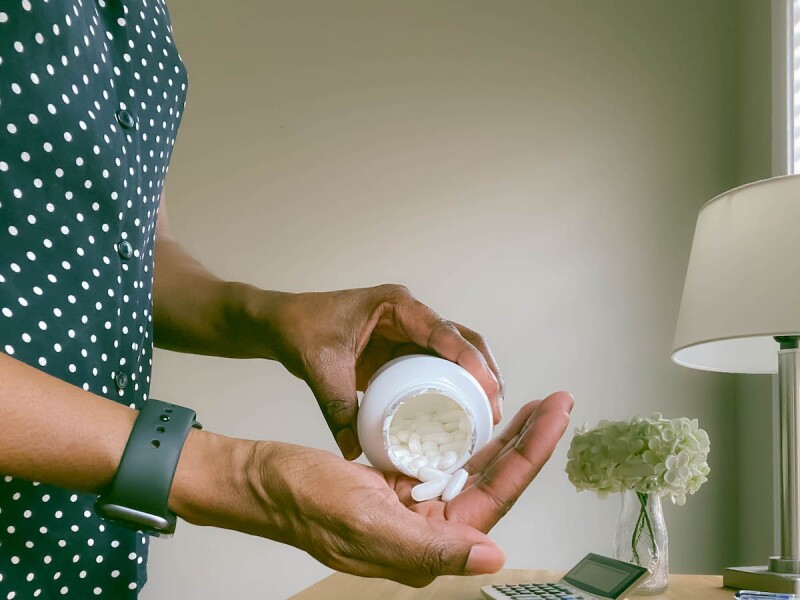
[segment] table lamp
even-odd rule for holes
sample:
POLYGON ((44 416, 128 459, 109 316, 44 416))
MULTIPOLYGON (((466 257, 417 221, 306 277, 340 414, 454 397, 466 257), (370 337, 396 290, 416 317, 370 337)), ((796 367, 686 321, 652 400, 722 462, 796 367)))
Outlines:
POLYGON ((721 194, 704 205, 699 212, 674 339, 672 358, 678 364, 696 369, 732 373, 779 373, 780 425, 780 556, 770 557, 766 566, 726 568, 723 577, 725 586, 777 592, 800 593, 800 419, 800 214, 800 176, 783 176, 752 183, 721 194))

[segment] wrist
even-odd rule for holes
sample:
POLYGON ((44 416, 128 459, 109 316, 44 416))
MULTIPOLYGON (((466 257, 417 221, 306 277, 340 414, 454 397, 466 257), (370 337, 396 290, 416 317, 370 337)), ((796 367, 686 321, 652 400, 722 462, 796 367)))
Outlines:
POLYGON ((188 435, 179 459, 168 500, 169 509, 185 520, 194 524, 203 525, 215 524, 218 519, 223 518, 231 497, 235 495, 244 487, 243 475, 243 467, 246 463, 247 446, 249 442, 235 439, 201 430, 192 430, 188 435))
POLYGON ((227 331, 232 332, 242 346, 241 351, 249 357, 276 360, 280 359, 281 320, 280 315, 287 300, 293 294, 269 290, 264 290, 244 283, 233 282, 226 284, 226 309, 227 331))
POLYGON ((269 491, 264 488, 260 472, 268 461, 272 443, 232 438, 205 431, 193 430, 188 437, 179 461, 169 499, 169 508, 186 521, 196 525, 220 527, 275 538, 277 526, 275 519, 281 515, 278 506, 271 500, 269 491))

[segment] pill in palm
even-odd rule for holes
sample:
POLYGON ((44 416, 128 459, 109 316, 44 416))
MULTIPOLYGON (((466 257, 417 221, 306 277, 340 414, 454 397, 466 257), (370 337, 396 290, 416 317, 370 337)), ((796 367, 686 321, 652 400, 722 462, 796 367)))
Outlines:
POLYGON ((415 501, 420 502, 435 498, 441 495, 449 480, 445 476, 431 481, 420 483, 412 488, 412 497, 415 501))
POLYGON ((442 493, 442 500, 447 503, 460 493, 464 487, 468 477, 468 473, 463 469, 457 469, 449 479, 442 493))

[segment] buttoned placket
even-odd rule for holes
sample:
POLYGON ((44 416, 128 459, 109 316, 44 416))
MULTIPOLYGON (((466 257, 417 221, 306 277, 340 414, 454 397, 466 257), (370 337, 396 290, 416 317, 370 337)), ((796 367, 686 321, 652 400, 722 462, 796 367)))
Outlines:
MULTIPOLYGON (((131 347, 129 334, 137 335, 137 331, 124 331, 123 323, 127 316, 123 316, 123 311, 130 311, 130 306, 126 306, 125 299, 129 297, 128 292, 142 279, 141 256, 136 248, 141 247, 139 231, 131 226, 141 211, 136 197, 140 192, 142 181, 141 166, 135 158, 140 155, 141 142, 139 128, 139 119, 133 108, 135 104, 135 89, 125 87, 124 82, 132 86, 139 78, 135 76, 128 50, 130 36, 126 22, 126 6, 121 3, 109 3, 107 10, 113 11, 112 18, 118 26, 112 28, 114 43, 122 47, 123 62, 120 66, 113 89, 118 99, 118 108, 112 128, 114 134, 122 137, 122 147, 123 159, 120 167, 123 178, 121 194, 114 200, 118 205, 116 228, 117 238, 114 248, 119 267, 119 272, 116 300, 117 311, 115 348, 116 368, 112 374, 113 383, 121 399, 127 390, 139 388, 135 381, 139 354, 131 347)), ((136 395, 131 393, 130 404, 135 405, 136 395)))

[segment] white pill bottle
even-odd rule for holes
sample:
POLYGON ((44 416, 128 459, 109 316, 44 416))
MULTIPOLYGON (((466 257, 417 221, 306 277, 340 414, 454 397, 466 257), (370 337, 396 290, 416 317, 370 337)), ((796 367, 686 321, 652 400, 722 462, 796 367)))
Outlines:
POLYGON ((369 382, 360 405, 358 417, 358 437, 365 456, 374 467, 384 472, 397 471, 418 479, 420 469, 433 469, 449 474, 461 468, 471 456, 489 441, 493 427, 492 412, 486 393, 474 377, 459 365, 440 358, 423 355, 411 355, 392 360, 379 369, 369 382))

